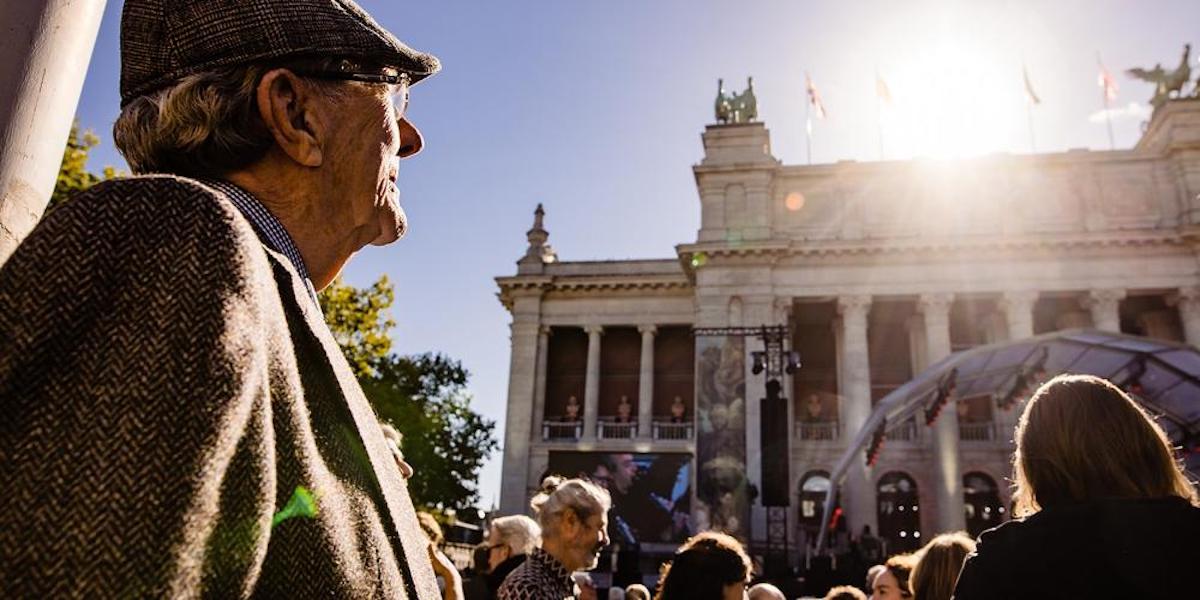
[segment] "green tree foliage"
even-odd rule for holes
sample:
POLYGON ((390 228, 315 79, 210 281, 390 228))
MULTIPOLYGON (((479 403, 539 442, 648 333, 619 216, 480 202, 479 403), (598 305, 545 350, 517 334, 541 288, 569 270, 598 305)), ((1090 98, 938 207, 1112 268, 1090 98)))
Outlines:
POLYGON ((414 501, 428 509, 466 509, 478 500, 477 478, 484 461, 498 446, 494 436, 495 423, 483 418, 470 407, 471 396, 465 391, 469 375, 460 362, 439 354, 428 353, 412 356, 398 356, 391 353, 390 331, 395 325, 388 311, 394 299, 393 288, 384 275, 368 288, 354 288, 338 279, 321 293, 320 301, 330 328, 356 373, 369 401, 382 421, 389 423, 403 435, 403 451, 406 459, 416 470, 408 486, 414 501))
POLYGON ((356 374, 361 379, 377 375, 381 367, 388 359, 391 348, 390 330, 396 325, 388 310, 394 300, 394 291, 385 274, 369 287, 360 289, 346 284, 339 277, 318 296, 326 321, 356 374))
POLYGON ((79 125, 76 121, 71 127, 54 190, 47 208, 52 208, 77 192, 82 191, 101 181, 117 177, 117 172, 111 167, 105 167, 100 176, 93 174, 86 169, 90 150, 99 144, 99 138, 90 130, 80 131, 79 125))

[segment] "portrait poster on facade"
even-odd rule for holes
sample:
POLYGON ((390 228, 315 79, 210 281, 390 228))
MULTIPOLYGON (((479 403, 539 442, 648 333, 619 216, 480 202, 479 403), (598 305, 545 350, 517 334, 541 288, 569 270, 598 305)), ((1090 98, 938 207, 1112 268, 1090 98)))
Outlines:
POLYGON ((696 445, 697 459, 696 500, 693 510, 693 519, 698 530, 719 530, 744 539, 748 533, 749 500, 747 492, 745 423, 746 415, 745 392, 745 340, 740 337, 704 337, 696 338, 697 366, 696 370, 697 392, 696 412, 697 426, 696 445))
POLYGON ((609 535, 612 543, 628 546, 650 543, 678 544, 694 533, 691 520, 692 455, 681 453, 619 453, 550 451, 546 476, 552 474, 589 479, 606 488, 612 497, 613 505, 609 513, 609 535))

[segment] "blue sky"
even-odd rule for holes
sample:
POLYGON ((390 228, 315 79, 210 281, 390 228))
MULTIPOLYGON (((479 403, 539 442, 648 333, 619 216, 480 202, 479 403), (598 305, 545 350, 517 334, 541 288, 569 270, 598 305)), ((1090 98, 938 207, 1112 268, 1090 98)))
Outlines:
MULTIPOLYGON (((711 122, 717 77, 735 92, 753 75, 761 119, 771 131, 774 154, 788 164, 805 162, 803 81, 807 70, 819 88, 830 117, 814 126, 813 161, 874 160, 880 157, 875 71, 886 79, 897 104, 883 116, 886 158, 1030 151, 1020 66, 1026 65, 1042 103, 1033 113, 1038 151, 1108 147, 1097 79, 1097 51, 1120 83, 1113 125, 1118 149, 1135 143, 1150 86, 1122 74, 1130 66, 1177 65, 1183 42, 1200 45, 1200 3, 1194 0, 1130 1, 747 1, 737 3, 693 0, 609 1, 410 2, 363 0, 362 6, 409 44, 440 56, 445 71, 414 88, 409 113, 426 136, 426 150, 402 167, 400 187, 412 230, 398 245, 364 250, 344 272, 348 282, 363 286, 386 272, 396 286, 397 352, 442 351, 465 362, 478 411, 495 420, 502 440, 509 354, 508 315, 497 300, 493 276, 514 274, 536 203, 544 203, 550 239, 562 260, 672 257, 676 244, 694 240, 700 219, 691 167, 701 156, 700 133, 711 122)), ((89 167, 125 166, 109 141, 118 106, 120 1, 109 0, 78 110, 79 120, 103 139, 89 167)), ((482 502, 489 505, 498 492, 500 461, 496 455, 481 478, 482 502)))

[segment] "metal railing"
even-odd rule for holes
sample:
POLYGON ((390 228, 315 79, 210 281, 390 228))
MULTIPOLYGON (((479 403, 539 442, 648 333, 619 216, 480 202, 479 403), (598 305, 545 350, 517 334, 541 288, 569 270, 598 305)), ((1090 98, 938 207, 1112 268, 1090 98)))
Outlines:
POLYGON ((993 422, 959 422, 959 438, 963 441, 992 441, 995 437, 995 427, 993 422))
POLYGON ((918 440, 918 431, 915 421, 909 420, 902 423, 897 424, 890 427, 886 430, 886 439, 892 441, 912 442, 918 440))
POLYGON ((692 423, 678 423, 667 421, 657 421, 652 423, 652 436, 654 440, 690 440, 693 436, 693 427, 692 423))
POLYGON ((599 439, 634 439, 637 435, 637 423, 633 422, 627 423, 620 423, 613 421, 599 421, 597 425, 597 434, 599 439))
POLYGON ((839 437, 839 422, 835 421, 829 421, 825 422, 796 422, 796 436, 799 440, 810 441, 836 441, 839 437))
POLYGON ((542 435, 544 440, 577 440, 581 438, 582 434, 582 423, 578 421, 543 421, 542 435))

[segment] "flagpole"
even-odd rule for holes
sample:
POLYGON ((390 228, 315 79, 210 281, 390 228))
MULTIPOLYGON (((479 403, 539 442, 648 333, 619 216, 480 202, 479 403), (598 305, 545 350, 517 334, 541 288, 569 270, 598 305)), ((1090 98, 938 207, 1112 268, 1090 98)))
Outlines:
POLYGON ((882 125, 882 101, 880 97, 880 93, 878 88, 880 80, 878 69, 876 69, 876 86, 877 126, 879 150, 879 160, 881 161, 885 160, 884 149, 884 137, 882 125))
POLYGON ((1027 118, 1031 149, 1032 153, 1037 154, 1033 117, 1032 102, 1027 101, 1027 118))
MULTIPOLYGON (((1109 101, 1109 87, 1107 81, 1104 81, 1101 86, 1102 94, 1103 106, 1106 122, 1108 136, 1110 144, 1110 150, 1115 150, 1115 144, 1113 132, 1110 106, 1109 101)), ((1102 62, 1099 52, 1096 55, 1098 65, 1102 73, 1102 77, 1108 77, 1108 72, 1102 62)))
POLYGON ((808 165, 812 164, 811 142, 812 140, 812 120, 811 118, 812 102, 806 89, 806 138, 807 160, 808 165))

